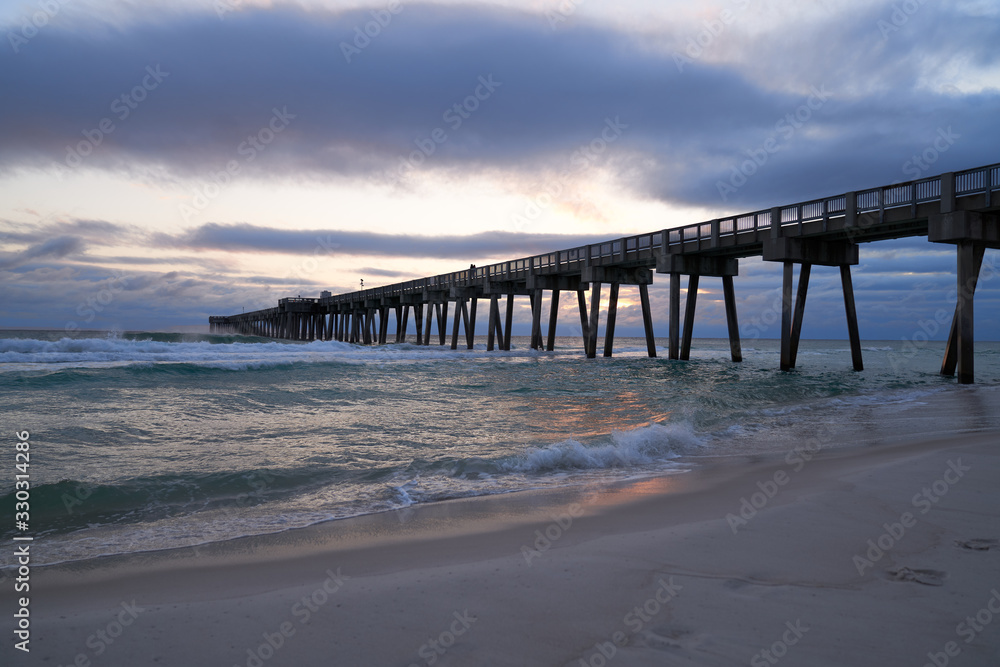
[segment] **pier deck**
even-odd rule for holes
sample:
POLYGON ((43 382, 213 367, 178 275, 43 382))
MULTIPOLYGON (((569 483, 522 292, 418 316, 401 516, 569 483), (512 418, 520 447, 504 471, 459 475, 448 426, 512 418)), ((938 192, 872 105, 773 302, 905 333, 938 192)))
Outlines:
POLYGON ((854 369, 861 371, 863 364, 850 267, 859 263, 859 244, 913 236, 927 236, 930 242, 956 245, 957 302, 941 372, 967 384, 974 381, 974 295, 986 248, 1000 248, 1000 163, 957 172, 758 211, 414 280, 336 295, 326 292, 319 298, 283 298, 276 307, 235 315, 210 317, 210 330, 297 340, 331 340, 384 345, 389 339, 390 314, 395 321, 394 342, 404 342, 412 308, 418 345, 430 345, 435 322, 439 346, 448 344, 448 313, 453 308, 450 348, 458 348, 460 327, 469 350, 474 344, 478 300, 488 299, 487 349, 509 350, 515 296, 528 298, 532 308, 531 347, 553 350, 561 292, 576 292, 580 314, 584 352, 588 358, 596 357, 602 285, 610 286, 603 356, 611 356, 620 286, 634 286, 638 290, 649 357, 656 356, 648 289, 656 272, 670 276, 669 359, 689 359, 698 288, 702 276, 722 279, 732 361, 742 361, 734 283, 740 258, 755 256, 783 264, 780 369, 794 369, 812 265, 835 266, 840 269, 854 369), (680 315, 680 277, 689 276, 683 324, 680 315), (552 296, 544 333, 542 306, 545 290, 552 296), (798 286, 793 299, 794 265, 800 265, 798 286))

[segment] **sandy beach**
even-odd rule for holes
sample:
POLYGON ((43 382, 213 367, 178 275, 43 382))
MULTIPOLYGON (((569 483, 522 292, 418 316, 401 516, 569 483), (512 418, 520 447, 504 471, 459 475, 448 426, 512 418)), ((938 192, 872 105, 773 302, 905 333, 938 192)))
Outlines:
POLYGON ((31 652, 9 664, 92 665, 593 665, 994 665, 1000 663, 1000 506, 1000 455, 993 432, 876 448, 811 448, 808 442, 782 455, 711 460, 690 473, 648 479, 602 489, 574 489, 450 501, 221 544, 42 568, 33 573, 31 652))

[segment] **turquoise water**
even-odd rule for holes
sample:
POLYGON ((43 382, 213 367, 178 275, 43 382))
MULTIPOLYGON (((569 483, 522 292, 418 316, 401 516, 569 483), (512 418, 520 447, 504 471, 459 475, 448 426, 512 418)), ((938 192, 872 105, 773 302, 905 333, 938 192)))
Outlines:
MULTIPOLYGON (((784 451, 821 427, 837 424, 839 444, 878 443, 911 433, 996 428, 998 417, 976 409, 977 397, 1000 388, 1000 344, 977 344, 977 388, 961 388, 938 374, 943 343, 914 347, 898 342, 865 343, 865 372, 852 372, 848 344, 842 341, 803 341, 794 373, 778 372, 777 341, 755 341, 744 349, 744 363, 729 362, 727 341, 696 340, 690 363, 646 358, 644 341, 622 338, 612 359, 584 360, 579 339, 557 339, 557 352, 531 352, 527 339, 515 339, 512 352, 486 352, 483 339, 473 351, 408 345, 365 347, 333 342, 293 343, 242 337, 168 334, 84 335, 68 340, 56 332, 3 332, 0 336, 0 400, 5 438, 25 429, 31 433, 31 528, 40 562, 58 562, 110 554, 195 545, 443 499, 572 484, 599 484, 649 474, 684 473, 706 456, 784 451), (930 417, 927 407, 947 396, 969 406, 944 420, 930 417)), ((13 512, 14 472, 0 479, 3 514, 13 512)), ((13 519, 3 521, 3 538, 12 536, 13 519)))

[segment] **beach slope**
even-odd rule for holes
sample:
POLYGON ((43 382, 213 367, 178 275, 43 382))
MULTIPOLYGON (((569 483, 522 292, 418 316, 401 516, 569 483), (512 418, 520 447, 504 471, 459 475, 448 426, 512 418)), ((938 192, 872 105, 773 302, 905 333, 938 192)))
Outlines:
MULTIPOLYGON (((713 460, 689 473, 637 481, 616 487, 457 500, 218 545, 42 568, 33 573, 31 653, 4 664, 71 665, 473 665, 854 665, 995 665, 1000 663, 1000 452, 997 434, 975 434, 888 447, 803 449, 766 457, 713 460)), ((4 609, 13 608, 10 590, 4 590, 4 609)))

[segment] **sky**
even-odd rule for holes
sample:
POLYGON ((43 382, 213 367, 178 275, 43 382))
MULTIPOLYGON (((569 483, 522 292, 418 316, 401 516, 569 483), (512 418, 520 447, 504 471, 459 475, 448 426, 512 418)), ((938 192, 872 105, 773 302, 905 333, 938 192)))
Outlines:
MULTIPOLYGON (((274 306, 278 298, 376 286, 816 198, 1000 162, 1000 1, 769 0, 676 1, 510 0, 479 2, 160 0, 2 0, 0 18, 0 328, 166 330, 207 325, 207 317, 274 306), (733 175, 754 154, 765 158, 747 179, 733 175)), ((863 339, 943 339, 954 300, 955 248, 916 238, 863 245, 853 275, 863 339)), ((780 290, 781 265, 746 258, 735 283, 743 336, 778 338, 773 306, 780 290)), ((846 326, 838 271, 814 269, 802 336, 845 339, 846 326)), ((976 302, 977 338, 1000 339, 1000 281, 992 281, 1000 256, 989 250, 976 302)), ((717 278, 701 283, 695 336, 725 336, 725 320, 717 278)), ((642 331, 634 287, 622 287, 619 335, 642 331)), ((667 279, 657 274, 651 293, 657 335, 666 335, 667 279)), ((567 302, 559 333, 571 335, 579 328, 567 302)), ((519 334, 528 331, 526 302, 518 310, 519 334)))

